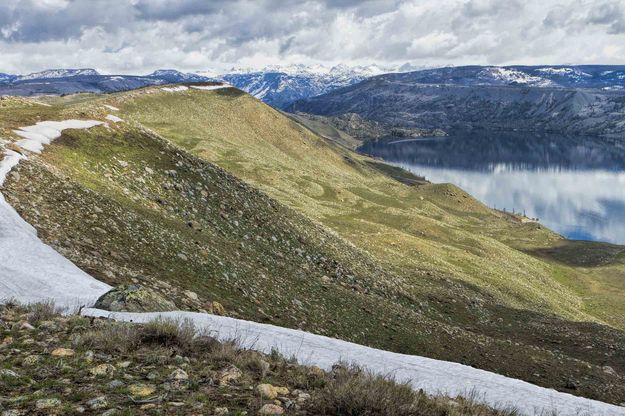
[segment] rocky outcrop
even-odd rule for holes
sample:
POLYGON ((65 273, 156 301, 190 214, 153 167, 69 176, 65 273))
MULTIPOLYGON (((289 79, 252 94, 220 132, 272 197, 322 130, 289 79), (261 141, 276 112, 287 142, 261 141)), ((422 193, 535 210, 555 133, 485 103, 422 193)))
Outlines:
POLYGON ((132 284, 115 288, 101 296, 97 301, 95 305, 96 308, 112 311, 145 312, 154 312, 176 310, 176 305, 159 294, 145 287, 136 284, 132 284))

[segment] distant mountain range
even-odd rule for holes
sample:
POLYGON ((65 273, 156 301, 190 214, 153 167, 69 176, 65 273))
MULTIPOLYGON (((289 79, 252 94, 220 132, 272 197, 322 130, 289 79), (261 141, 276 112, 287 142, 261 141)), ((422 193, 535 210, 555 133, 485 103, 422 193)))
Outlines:
POLYGON ((374 65, 350 67, 343 65, 328 67, 320 65, 292 65, 290 66, 270 66, 261 70, 236 68, 221 74, 213 71, 201 71, 197 73, 184 73, 174 70, 158 70, 148 75, 141 76, 125 75, 103 75, 92 69, 54 69, 26 75, 0 74, 0 94, 9 95, 17 95, 66 94, 78 92, 114 92, 167 83, 214 81, 225 81, 275 107, 282 108, 297 100, 322 94, 338 88, 354 84, 372 76, 391 72, 413 70, 417 68, 407 65, 396 68, 385 68, 374 65))
POLYGON ((469 86, 484 85, 499 85, 570 88, 614 89, 618 90, 625 89, 625 66, 593 65, 584 65, 582 66, 508 66, 504 67, 486 66, 469 66, 426 69, 406 74, 389 75, 388 79, 401 80, 423 84, 448 84, 469 86))
POLYGON ((369 77, 397 71, 415 69, 411 67, 393 68, 385 68, 374 65, 350 67, 342 64, 334 67, 294 65, 292 66, 272 66, 259 70, 238 70, 222 75, 222 79, 260 99, 268 104, 278 108, 284 108, 293 102, 297 100, 315 96, 329 92, 339 88, 355 84, 369 77))
POLYGON ((92 69, 53 69, 26 75, 18 75, 0 74, 0 95, 17 95, 21 96, 42 95, 60 95, 81 92, 90 92, 99 93, 114 92, 134 89, 152 85, 185 82, 197 82, 210 81, 207 77, 195 74, 184 73, 174 70, 159 70, 145 76, 123 75, 103 75, 92 69))
MULTIPOLYGON (((384 83, 422 85, 434 86, 439 85, 462 87, 514 87, 564 89, 592 89, 599 93, 625 90, 625 66, 588 65, 584 66, 510 66, 504 67, 480 66, 449 67, 430 69, 421 69, 408 65, 394 67, 337 65, 333 67, 318 65, 292 65, 288 66, 271 66, 261 69, 239 68, 220 73, 212 71, 200 71, 196 73, 185 73, 171 69, 159 70, 147 75, 103 75, 92 69, 55 69, 24 75, 0 74, 0 94, 25 96, 48 94, 57 95, 81 92, 113 92, 133 89, 151 85, 186 82, 225 81, 277 108, 285 109, 298 100, 304 100, 325 94, 366 81, 380 85, 384 83)), ((302 111, 306 105, 299 103, 289 108, 302 111)))
POLYGON ((388 127, 399 128, 421 128, 442 129, 446 131, 472 129, 542 131, 597 135, 625 133, 625 66, 604 66, 496 67, 467 66, 424 70, 415 72, 389 74, 373 77, 357 84, 298 101, 287 107, 287 111, 335 117, 346 114, 354 114, 388 127))

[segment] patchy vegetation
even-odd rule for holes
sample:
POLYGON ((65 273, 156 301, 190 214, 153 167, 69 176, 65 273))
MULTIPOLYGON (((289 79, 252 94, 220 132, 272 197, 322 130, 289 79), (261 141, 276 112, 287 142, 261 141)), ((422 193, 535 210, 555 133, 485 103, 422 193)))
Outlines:
MULTIPOLYGON (((40 118, 105 118, 104 103, 118 107, 125 122, 83 131, 68 131, 41 155, 24 162, 9 176, 2 194, 37 231, 42 239, 91 275, 114 286, 133 284, 147 287, 181 309, 212 312, 304 330, 393 351, 455 361, 568 392, 613 403, 625 402, 625 337, 621 331, 595 323, 575 321, 603 319, 618 325, 622 303, 610 308, 595 299, 616 300, 620 292, 587 300, 585 285, 602 288, 598 275, 607 272, 600 267, 589 271, 534 255, 529 249, 552 246, 564 240, 536 224, 520 224, 511 217, 489 210, 453 185, 405 186, 390 176, 397 173, 368 158, 339 148, 238 91, 163 93, 150 89, 112 96, 75 96, 49 100, 40 118), (166 137, 146 129, 142 122, 166 137), (572 282, 581 278, 579 290, 572 282), (201 158, 216 161, 222 168, 201 158)), ((8 130, 35 122, 39 112, 18 104, 0 113, 0 124, 8 130)), ((620 263, 607 266, 620 271, 620 263)))
POLYGON ((12 391, 10 396, 0 395, 0 410, 3 416, 42 414, 156 415, 161 414, 196 415, 363 415, 398 416, 513 415, 513 412, 492 410, 461 398, 430 397, 380 377, 374 377, 358 369, 337 365, 332 372, 324 372, 317 368, 301 366, 276 354, 266 355, 238 348, 235 343, 223 343, 207 336, 195 336, 195 328, 187 322, 157 321, 139 325, 75 316, 62 316, 55 313, 52 304, 39 304, 26 307, 10 305, 0 306, 0 391, 12 391))

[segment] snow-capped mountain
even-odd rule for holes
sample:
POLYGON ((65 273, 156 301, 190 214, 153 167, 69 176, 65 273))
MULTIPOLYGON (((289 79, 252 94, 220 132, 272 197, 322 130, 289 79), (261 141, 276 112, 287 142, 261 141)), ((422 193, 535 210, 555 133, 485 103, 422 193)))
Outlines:
POLYGON ((207 81, 208 77, 199 74, 193 73, 185 73, 172 69, 161 69, 156 71, 146 76, 152 78, 156 78, 167 81, 172 83, 181 82, 198 82, 207 81))
POLYGON ((587 66, 507 66, 503 67, 493 66, 470 66, 434 68, 411 72, 411 81, 420 84, 445 84, 471 86, 496 85, 568 88, 611 89, 619 89, 625 86, 625 66, 585 65, 587 66))
POLYGON ((11 82, 17 78, 15 75, 0 73, 0 83, 2 83, 11 82))
POLYGON ((260 99, 266 103, 278 108, 283 108, 294 101, 326 93, 336 89, 357 83, 369 77, 398 71, 394 68, 385 68, 374 65, 352 67, 344 65, 329 67, 321 65, 303 65, 299 64, 286 66, 269 66, 259 70, 243 68, 235 68, 220 77, 220 78, 260 99))
POLYGON ((79 76, 96 76, 101 75, 94 69, 87 68, 83 69, 52 69, 20 76, 17 78, 20 80, 48 79, 53 79, 74 77, 79 76))

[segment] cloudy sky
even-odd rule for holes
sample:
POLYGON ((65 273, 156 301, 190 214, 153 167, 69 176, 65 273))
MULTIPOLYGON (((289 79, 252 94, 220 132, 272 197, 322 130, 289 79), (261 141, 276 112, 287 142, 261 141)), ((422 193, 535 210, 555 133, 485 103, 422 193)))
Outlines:
POLYGON ((159 68, 174 68, 190 71, 228 68, 233 66, 260 67, 271 64, 318 63, 332 65, 337 63, 395 65, 410 63, 416 66, 476 64, 525 64, 592 63, 625 64, 625 0, 615 0, 316 0, 0 0, 0 72, 23 73, 58 67, 93 67, 105 73, 146 73, 159 68))

